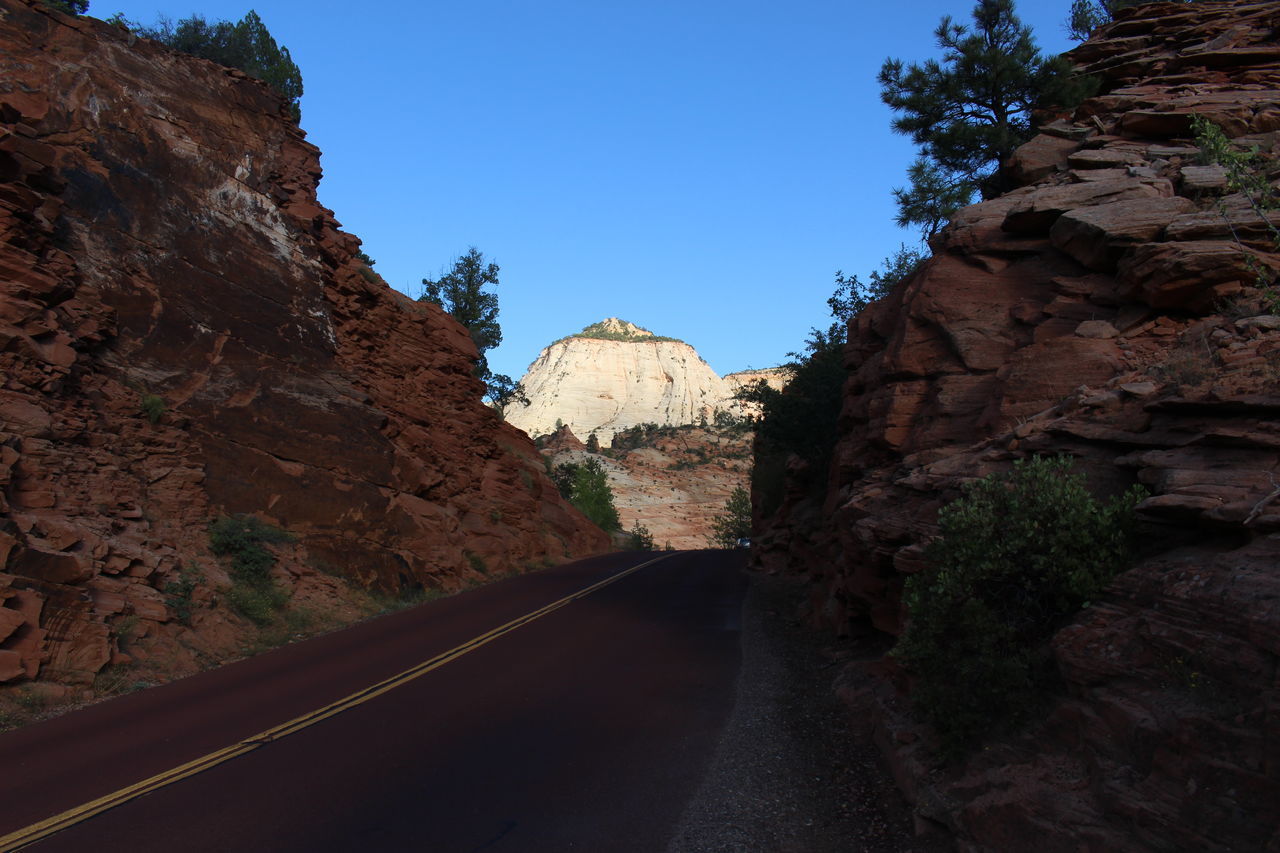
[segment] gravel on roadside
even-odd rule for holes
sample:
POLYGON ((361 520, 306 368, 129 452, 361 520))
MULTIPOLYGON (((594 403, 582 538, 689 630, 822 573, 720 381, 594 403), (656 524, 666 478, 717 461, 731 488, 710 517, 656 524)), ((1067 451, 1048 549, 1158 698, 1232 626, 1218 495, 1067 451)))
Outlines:
POLYGON ((666 853, 936 853, 938 840, 915 839, 910 808, 881 764, 874 745, 858 741, 850 731, 848 712, 832 690, 838 661, 848 657, 855 643, 819 634, 800 623, 799 610, 807 591, 802 579, 753 573, 743 608, 742 659, 735 705, 702 784, 687 808, 666 853))

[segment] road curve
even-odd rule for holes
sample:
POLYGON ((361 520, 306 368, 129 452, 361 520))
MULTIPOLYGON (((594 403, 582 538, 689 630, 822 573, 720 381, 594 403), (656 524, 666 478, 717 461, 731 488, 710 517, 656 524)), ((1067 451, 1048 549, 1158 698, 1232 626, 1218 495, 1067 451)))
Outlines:
POLYGON ((522 851, 662 851, 706 767, 731 705, 740 657, 739 622, 745 585, 741 554, 681 551, 580 596, 574 595, 660 555, 617 554, 517 577, 0 736, 0 838, 0 848, 39 851, 522 851), (213 755, 226 759, 24 846, 23 829, 136 784, 213 755), (307 722, 265 743, 241 744, 290 720, 307 722), (378 695, 312 716, 362 691, 378 695), (384 692, 368 689, 400 675, 384 692))

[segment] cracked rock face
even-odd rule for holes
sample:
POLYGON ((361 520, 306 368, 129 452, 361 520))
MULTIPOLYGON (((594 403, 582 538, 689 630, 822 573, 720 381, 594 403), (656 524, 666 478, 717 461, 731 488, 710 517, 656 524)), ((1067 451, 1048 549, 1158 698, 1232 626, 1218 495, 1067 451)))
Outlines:
POLYGON ((4 0, 0 20, 0 605, 0 682, 35 678, 83 684, 120 651, 112 626, 128 617, 159 642, 199 642, 200 628, 179 628, 162 592, 183 567, 201 566, 213 584, 221 572, 209 556, 206 526, 219 513, 255 513, 298 537, 283 559, 291 583, 324 586, 330 573, 367 588, 454 587, 474 574, 474 556, 498 572, 601 550, 607 539, 558 497, 530 441, 480 404, 481 387, 470 375, 475 352, 465 331, 436 308, 397 295, 355 257, 359 245, 316 200, 318 154, 264 86, 237 71, 178 54, 100 22, 49 13, 41 3, 4 0))
POLYGON ((795 489, 758 539, 754 555, 765 567, 806 570, 815 583, 813 617, 838 630, 901 632, 903 580, 924 567, 923 547, 936 533, 936 511, 970 479, 1003 470, 1028 454, 1070 454, 1095 491, 1111 495, 1138 481, 1152 493, 1138 508, 1146 529, 1143 558, 1055 637, 1052 650, 1064 683, 1039 722, 1018 735, 994 739, 965 763, 940 772, 931 764, 929 734, 904 715, 906 681, 890 659, 846 671, 841 689, 870 727, 923 817, 947 827, 964 850, 1245 850, 1280 845, 1278 756, 1280 631, 1280 329, 1256 286, 1256 269, 1280 269, 1268 211, 1257 211, 1198 158, 1189 116, 1205 114, 1239 142, 1275 159, 1280 128, 1280 7, 1271 2, 1144 3, 1067 56, 1102 80, 1101 93, 1018 150, 1005 168, 1022 187, 958 212, 932 243, 933 257, 897 293, 858 316, 850 327, 842 432, 824 504, 795 489))

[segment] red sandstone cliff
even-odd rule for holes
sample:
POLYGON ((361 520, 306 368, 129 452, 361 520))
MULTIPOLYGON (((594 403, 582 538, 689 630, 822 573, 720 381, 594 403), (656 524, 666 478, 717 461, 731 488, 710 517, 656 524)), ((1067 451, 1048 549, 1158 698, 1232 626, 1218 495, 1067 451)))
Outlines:
POLYGON ((841 438, 818 526, 806 522, 817 509, 797 488, 757 542, 762 566, 802 568, 815 580, 814 617, 841 631, 900 631, 902 579, 920 568, 939 505, 958 495, 958 486, 1032 453, 1068 453, 1103 494, 1140 481, 1153 493, 1139 508, 1148 528, 1145 557, 1053 640, 1065 686, 1042 722, 1015 738, 999 740, 958 768, 933 768, 927 734, 907 718, 899 674, 887 661, 850 667, 841 688, 878 740, 922 816, 947 826, 964 850, 1280 850, 1280 500, 1280 319, 1266 312, 1232 228, 1260 264, 1278 269, 1280 257, 1260 217, 1227 189, 1220 169, 1198 165, 1188 118, 1198 112, 1273 158, 1280 153, 1280 4, 1206 1, 1193 5, 1155 3, 1131 11, 1070 55, 1078 66, 1102 78, 1102 92, 1021 148, 1007 167, 1023 188, 961 211, 932 245, 933 257, 896 295, 859 315, 851 327, 841 438), (1224 195, 1230 225, 1217 208, 1224 195))
POLYGON ((395 293, 354 257, 359 245, 316 200, 319 156, 265 86, 237 71, 179 54, 98 21, 52 14, 36 1, 0 0, 0 682, 85 683, 121 650, 116 627, 128 618, 131 638, 148 637, 154 655, 170 650, 187 669, 229 650, 225 633, 239 623, 214 603, 221 571, 208 554, 207 523, 219 513, 255 513, 299 537, 278 571, 281 584, 324 597, 341 597, 341 581, 386 591, 419 586, 453 588, 476 576, 475 564, 500 573, 604 549, 608 539, 560 499, 530 441, 480 404, 481 385, 470 374, 475 351, 465 331, 440 311, 395 293), (198 566, 205 572, 191 629, 178 625, 162 591, 183 567, 198 566), (163 399, 163 412, 154 424, 140 409, 144 396, 163 399))

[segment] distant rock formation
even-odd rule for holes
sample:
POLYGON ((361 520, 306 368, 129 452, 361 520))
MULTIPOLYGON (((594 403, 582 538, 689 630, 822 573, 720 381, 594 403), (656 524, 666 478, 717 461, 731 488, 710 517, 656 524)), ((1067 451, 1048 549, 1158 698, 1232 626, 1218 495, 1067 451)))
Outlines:
MULTIPOLYGON (((740 389, 762 382, 775 390, 782 390, 788 382, 789 374, 785 368, 750 369, 726 374, 723 378, 726 388, 727 395, 730 399, 740 389)), ((731 409, 731 411, 739 411, 739 409, 731 409)))
POLYGON ((674 338, 663 337, 618 318, 609 318, 545 347, 521 380, 531 405, 510 407, 506 414, 508 422, 534 436, 546 435, 564 424, 584 440, 594 432, 606 446, 615 432, 641 424, 680 425, 712 420, 718 410, 742 416, 743 405, 732 399, 734 391, 749 380, 765 379, 778 387, 783 381, 781 370, 749 371, 720 378, 689 344, 674 338))
POLYGON ((1148 528, 1142 559, 1056 635, 1051 649, 1064 685, 1046 701, 1042 716, 1016 736, 996 736, 966 762, 937 770, 928 733, 907 716, 906 679, 890 657, 846 669, 841 688, 888 759, 923 821, 947 827, 963 850, 1280 850, 1280 719, 1276 675, 1280 650, 1280 322, 1254 285, 1257 269, 1280 269, 1280 254, 1262 216, 1228 187, 1222 170, 1199 163, 1190 117, 1202 114, 1274 162, 1280 151, 1280 5, 1272 2, 1141 3, 1067 56, 1101 81, 1101 91, 1068 118, 1050 123, 1006 164, 1019 188, 958 212, 931 244, 934 256, 893 295, 862 312, 851 326, 842 432, 825 492, 814 500, 797 477, 757 542, 756 557, 764 567, 808 571, 815 584, 813 618, 841 631, 900 633, 904 617, 900 597, 905 578, 922 569, 940 505, 958 496, 963 484, 1032 454, 1069 454, 1097 492, 1116 493, 1136 481, 1153 492, 1138 508, 1148 528))
POLYGON ((537 440, 541 453, 554 465, 594 458, 604 467, 624 531, 638 524, 648 529, 657 547, 671 546, 676 549, 697 549, 709 547, 713 521, 725 512, 725 505, 736 487, 748 488, 750 479, 752 433, 741 424, 726 428, 690 426, 647 428, 617 435, 616 440, 627 447, 604 448, 600 453, 589 453, 567 426, 537 440))
POLYGON ((221 513, 254 513, 297 537, 283 553, 276 580, 290 590, 457 588, 488 571, 513 571, 607 548, 607 537, 561 500, 531 442, 480 403, 482 388, 471 374, 475 350, 466 331, 435 307, 396 294, 358 258, 359 245, 316 200, 320 157, 268 87, 242 73, 172 51, 98 20, 61 15, 37 0, 5 0, 0 17, 0 608, 0 683, 39 679, 84 687, 108 662, 169 661, 170 672, 195 668, 233 653, 251 626, 214 602, 228 577, 209 553, 208 523, 221 513), (178 619, 171 592, 182 577, 195 610, 178 619))

